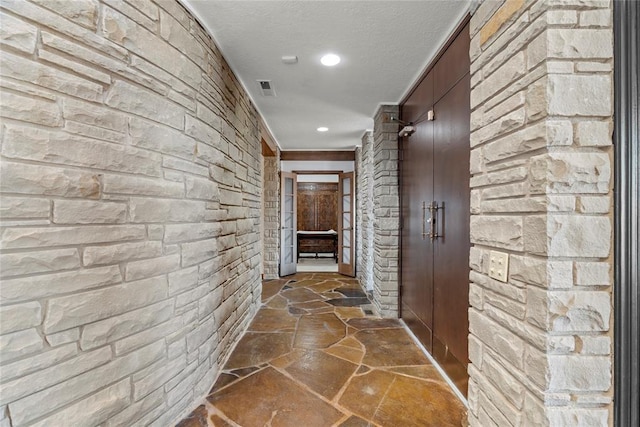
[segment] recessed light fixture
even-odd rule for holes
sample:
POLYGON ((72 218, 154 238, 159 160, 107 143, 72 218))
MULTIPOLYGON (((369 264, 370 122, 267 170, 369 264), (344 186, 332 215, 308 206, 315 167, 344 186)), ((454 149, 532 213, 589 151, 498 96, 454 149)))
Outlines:
POLYGON ((333 66, 337 65, 340 61, 341 60, 339 56, 335 54, 330 53, 325 55, 321 58, 321 63, 326 66, 333 66))
POLYGON ((329 130, 328 127, 318 127, 317 130, 319 132, 327 132, 329 130))

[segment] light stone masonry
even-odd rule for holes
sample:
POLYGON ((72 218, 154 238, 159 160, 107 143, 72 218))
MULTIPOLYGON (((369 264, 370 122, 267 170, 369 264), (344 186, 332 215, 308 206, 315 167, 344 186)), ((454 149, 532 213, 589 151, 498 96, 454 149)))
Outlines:
POLYGON ((612 175, 611 144, 613 32, 612 27, 612 0, 484 0, 471 19, 471 202, 470 302, 469 321, 469 426, 557 426, 574 425, 607 426, 612 424, 612 294, 612 175), (489 278, 489 251, 509 253, 510 263, 506 282, 489 278))
MULTIPOLYGON (((207 32, 176 0, 3 0, 0 4, 0 156, 0 256, 2 283, 0 287, 1 427, 65 425, 173 425, 199 403, 215 381, 222 366, 259 306, 261 289, 262 237, 260 230, 263 175, 258 113, 207 32)), ((277 214, 269 214, 269 252, 277 253, 277 214)), ((272 212, 277 212, 277 187, 263 186, 272 212)), ((271 181, 277 181, 277 161, 266 173, 271 181)), ((277 276, 277 259, 269 259, 269 271, 277 276)))

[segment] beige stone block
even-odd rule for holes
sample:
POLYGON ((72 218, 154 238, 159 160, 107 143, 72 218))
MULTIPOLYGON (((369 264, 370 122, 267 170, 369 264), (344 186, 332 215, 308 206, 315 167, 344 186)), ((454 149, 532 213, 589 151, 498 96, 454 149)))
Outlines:
POLYGON ((524 0, 506 0, 504 3, 480 30, 480 38, 481 44, 485 44, 492 36, 502 28, 505 23, 506 23, 524 7, 524 0))
POLYGON ((175 19, 167 13, 161 10, 160 13, 160 33, 162 37, 177 49, 182 52, 193 61, 201 66, 202 66, 205 58, 205 53, 201 44, 196 42, 192 34, 175 19))
POLYGON ((58 365, 60 363, 71 358, 78 353, 77 345, 74 343, 55 348, 33 356, 21 359, 11 363, 3 364, 3 368, 0 372, 0 379, 4 385, 14 378, 23 377, 35 372, 41 371, 49 367, 58 365))
POLYGON ((154 342, 165 342, 165 337, 169 336, 178 330, 182 328, 182 318, 178 317, 174 317, 174 318, 145 330, 117 341, 116 341, 113 346, 117 357, 154 342))
POLYGON ((547 238, 547 253, 549 256, 572 257, 600 257, 604 258, 608 257, 610 253, 612 236, 611 221, 608 217, 551 215, 548 217, 547 238))
POLYGON ((165 347, 163 343, 155 343, 122 357, 118 358, 107 364, 72 378, 64 382, 25 397, 10 404, 9 407, 12 414, 12 421, 17 425, 27 424, 70 403, 95 392, 112 383, 114 378, 122 378, 135 372, 164 356, 165 352, 165 347))
POLYGON ((547 128, 547 144, 550 146, 571 146, 573 142, 573 127, 571 122, 567 120, 547 120, 546 124, 547 128))
POLYGON ((101 31, 105 38, 126 48, 131 52, 148 60, 160 68, 172 74, 193 88, 198 88, 202 79, 201 70, 197 65, 160 37, 139 25, 134 21, 106 6, 101 21, 101 31))
POLYGON ((54 246, 117 242, 132 240, 139 240, 145 237, 145 227, 140 225, 104 225, 100 226, 58 227, 36 227, 10 228, 3 230, 1 239, 2 249, 8 249, 33 248, 54 246))
POLYGON ((590 214, 598 213, 603 214, 609 213, 612 208, 611 204, 612 204, 611 198, 608 196, 583 196, 579 198, 578 207, 580 212, 590 214))
POLYGON ((580 27, 611 27, 612 17, 611 7, 606 9, 601 9, 587 10, 581 11, 579 15, 580 19, 580 27))
POLYGON ((151 196, 170 197, 181 198, 184 194, 184 188, 182 184, 160 180, 126 175, 116 175, 106 174, 102 176, 103 192, 111 194, 136 195, 151 196))
POLYGON ((91 103, 73 99, 67 98, 63 100, 63 114, 65 119, 74 121, 120 132, 126 132, 127 128, 127 119, 126 115, 111 109, 91 103))
POLYGON ((610 357, 595 356, 573 355, 568 356, 562 355, 548 355, 549 365, 549 390, 588 391, 592 392, 597 391, 606 391, 611 389, 611 372, 612 366, 610 357))
POLYGON ((131 221, 136 223, 145 222, 156 222, 160 223, 173 222, 196 222, 204 220, 205 208, 204 202, 182 200, 143 198, 130 198, 130 213, 131 221))
POLYGON ((549 375, 548 355, 533 346, 527 346, 524 357, 524 371, 528 380, 543 390, 546 390, 550 374, 549 375))
POLYGON ((133 403, 129 404, 126 408, 108 419, 104 424, 105 427, 112 427, 128 425, 133 425, 140 419, 142 414, 148 414, 145 416, 151 416, 151 420, 159 416, 153 413, 163 409, 162 406, 164 399, 164 395, 163 390, 157 390, 157 391, 133 403))
POLYGON ((113 264, 143 258, 156 257, 162 255, 162 244, 159 242, 135 242, 105 246, 94 246, 88 247, 83 250, 83 265, 89 266, 113 264))
POLYGON ((515 93, 490 108, 485 110, 481 109, 472 112, 471 117, 471 127, 472 131, 488 124, 516 109, 524 105, 526 98, 526 90, 522 90, 515 93))
POLYGON ((0 97, 0 116, 7 118, 29 122, 46 126, 58 127, 63 124, 61 111, 57 103, 52 101, 42 99, 31 96, 25 96, 11 92, 3 91, 0 97))
POLYGON ((60 411, 32 425, 42 427, 59 424, 70 423, 76 425, 97 425, 108 419, 113 415, 118 413, 130 403, 130 391, 131 387, 129 379, 125 379, 116 384, 98 392, 83 400, 60 411))
POLYGON ((548 29, 547 33, 548 53, 550 57, 557 58, 568 58, 591 59, 598 58, 607 59, 613 57, 613 33, 609 30, 583 29, 548 29))
POLYGON ((174 295, 194 288, 198 286, 198 270, 197 266, 193 267, 184 269, 168 274, 169 286, 169 295, 174 297, 174 295))
POLYGON ((95 288, 120 282, 122 279, 118 266, 91 269, 84 269, 60 273, 25 277, 16 279, 4 280, 0 289, 0 302, 5 303, 14 303, 24 301, 34 300, 51 297, 57 295, 95 288))
POLYGON ((192 161, 196 153, 196 141, 192 138, 187 136, 182 133, 162 125, 133 117, 130 120, 130 131, 132 138, 132 144, 139 147, 159 152, 163 154, 167 154, 192 161))
POLYGON ((483 186, 501 184, 506 184, 521 181, 527 177, 528 171, 526 167, 520 166, 512 168, 504 169, 498 171, 490 172, 480 175, 472 177, 470 183, 471 188, 479 187, 483 186))
POLYGON ((526 102, 525 106, 526 110, 526 116, 527 122, 532 122, 547 116, 547 78, 542 78, 529 85, 526 90, 526 102))
POLYGON ((7 125, 1 153, 7 157, 35 161, 56 163, 91 168, 156 176, 160 176, 160 155, 121 145, 106 143, 61 132, 11 125, 7 125))
POLYGON ((60 345, 67 344, 73 342, 78 341, 80 337, 80 328, 73 328, 60 332, 52 334, 46 335, 45 339, 48 342, 50 346, 55 347, 60 345))
POLYGON ((82 354, 41 371, 18 378, 10 382, 3 384, 3 392, 0 398, 1 404, 9 403, 69 379, 70 378, 95 368, 108 362, 111 358, 111 351, 107 348, 103 348, 92 352, 82 354))
POLYGON ((602 116, 609 117, 612 113, 612 84, 611 77, 607 75, 554 75, 548 75, 549 82, 548 91, 549 108, 547 112, 551 115, 570 116, 602 116))
MULTIPOLYGON (((503 4, 504 0, 486 0, 478 4, 480 5, 478 7, 471 17, 470 26, 470 33, 472 37, 479 31, 494 14, 497 9, 503 4)), ((481 37, 477 36, 478 40, 481 37)))
POLYGON ((163 301, 156 304, 96 322, 90 324, 84 327, 80 344, 82 349, 86 350, 116 341, 130 335, 157 325, 169 319, 173 312, 173 305, 172 301, 163 301))
POLYGON ((47 333, 60 331, 68 328, 86 324, 113 316, 154 303, 166 297, 168 288, 166 277, 159 276, 152 278, 111 286, 101 289, 49 300, 44 323, 44 331, 47 333))
POLYGON ((76 0, 72 1, 60 0, 34 0, 34 2, 61 15, 70 20, 91 30, 95 30, 96 28, 98 13, 98 3, 94 0, 76 0))
POLYGON ((475 215, 471 217, 470 230, 471 241, 472 243, 508 249, 519 250, 523 250, 523 221, 521 217, 499 216, 477 216, 475 215))
POLYGON ((548 10, 546 13, 546 18, 549 25, 572 25, 578 23, 578 15, 577 11, 573 10, 564 10, 548 10))
POLYGON ((469 310, 469 326, 471 334, 475 336, 487 346, 500 355, 506 360, 517 368, 522 369, 524 366, 524 343, 522 339, 479 312, 473 308, 469 310))
POLYGON ((183 129, 184 125, 184 109, 163 97, 154 93, 123 81, 117 80, 111 87, 105 98, 105 103, 114 108, 147 118, 154 121, 179 129, 183 129))
POLYGON ((518 52, 507 61, 494 71, 494 73, 484 79, 472 93, 471 100, 471 108, 475 108, 479 104, 501 90, 501 89, 522 77, 527 72, 525 52, 518 52))
POLYGON ((21 57, 12 54, 8 52, 4 52, 0 58, 0 76, 11 78, 41 86, 66 94, 91 101, 101 101, 103 94, 103 86, 99 84, 80 78, 76 75, 70 74, 55 68, 21 57))
POLYGON ((576 346, 576 339, 572 336, 548 336, 547 341, 547 349, 550 354, 565 354, 574 353, 576 346))
POLYGON ((3 196, 0 200, 0 217, 4 220, 12 218, 28 219, 43 218, 48 218, 50 211, 50 201, 47 199, 18 197, 11 197, 3 196))
POLYGON ((493 292, 488 289, 484 291, 484 302, 518 319, 524 319, 525 315, 525 305, 513 300, 493 292))
POLYGON ((470 139, 472 148, 476 146, 497 138, 518 128, 524 125, 525 121, 525 109, 520 108, 504 116, 497 119, 493 122, 484 127, 477 130, 472 133, 470 139))
POLYGON ((186 357, 179 357, 166 364, 162 370, 151 372, 150 374, 139 380, 134 382, 134 391, 133 398, 137 401, 153 392, 155 390, 161 389, 165 384, 185 369, 186 365, 186 357))
POLYGON ((89 66, 86 66, 76 61, 66 59, 65 57, 43 49, 39 51, 39 59, 49 63, 57 67, 64 68, 88 78, 108 85, 111 83, 111 76, 106 73, 89 66))
POLYGON ((493 162, 503 160, 518 155, 524 154, 529 152, 546 146, 547 142, 546 140, 547 132, 545 122, 538 123, 496 140, 485 145, 483 153, 487 162, 493 162))
POLYGON ((547 425, 548 421, 545 410, 545 407, 540 400, 530 393, 526 393, 523 408, 523 425, 530 426, 540 426, 547 425))
POLYGON ((164 169, 172 169, 178 171, 186 172, 191 174, 200 175, 207 178, 210 176, 208 168, 192 162, 168 156, 164 156, 162 165, 164 169))
POLYGON ((611 298, 610 294, 606 292, 590 291, 582 291, 578 292, 553 292, 549 294, 549 313, 553 331, 572 332, 578 332, 605 331, 609 330, 609 321, 611 310, 611 298))
POLYGON ((181 257, 179 253, 160 257, 137 261, 131 261, 127 263, 125 271, 125 280, 128 281, 141 279, 165 274, 179 269, 181 257))
POLYGON ((218 253, 218 239, 214 239, 200 240, 200 241, 185 243, 182 244, 182 266, 186 267, 194 265, 215 257, 218 253))
POLYGON ((220 194, 218 185, 214 182, 210 180, 196 178, 190 177, 186 177, 185 180, 186 194, 187 198, 194 199, 198 199, 212 201, 220 201, 220 194))
POLYGON ((589 408, 552 408, 554 407, 548 409, 548 419, 550 425, 569 425, 592 426, 600 426, 605 427, 609 425, 609 412, 607 409, 589 408))
POLYGON ((165 243, 172 243, 183 242, 193 240, 198 240, 206 238, 215 237, 221 234, 222 226, 218 221, 217 223, 185 224, 171 224, 166 226, 165 229, 164 239, 165 243))
POLYGON ((501 364, 492 358, 484 355, 482 368, 484 373, 502 393, 505 398, 518 409, 522 409, 525 395, 525 388, 519 379, 510 374, 501 364))
POLYGON ((55 200, 53 204, 53 222, 56 224, 107 224, 122 223, 126 222, 126 213, 127 209, 126 204, 113 202, 97 201, 55 200))
POLYGON ((581 121, 577 123, 576 141, 581 146, 603 147, 612 145, 612 127, 610 121, 581 121))
POLYGON ((582 61, 575 64, 576 71, 582 73, 602 73, 611 72, 613 68, 612 60, 611 62, 610 60, 606 62, 588 62, 582 61))
POLYGON ((0 44, 12 47, 28 54, 33 54, 36 46, 37 28, 25 22, 5 13, 0 13, 0 20, 3 24, 0 28, 0 44))
POLYGON ((594 355, 610 355, 612 350, 612 346, 611 337, 607 336, 582 336, 580 340, 582 344, 581 354, 594 355))
POLYGON ((608 286, 612 283, 611 276, 611 264, 608 262, 579 262, 575 262, 575 281, 576 285, 585 286, 608 286))
POLYGON ((121 144, 127 144, 129 138, 126 134, 108 130, 94 126, 70 121, 65 121, 64 131, 65 131, 71 134, 75 134, 93 139, 97 139, 109 142, 121 144))
POLYGON ((140 25, 152 32, 157 32, 158 26, 158 8, 151 3, 138 0, 137 2, 133 1, 129 4, 122 0, 103 0, 105 4, 107 4, 120 12, 140 25), (140 10, 144 8, 144 4, 148 4, 146 10, 140 10))
POLYGON ((6 278, 14 276, 50 272, 77 268, 80 266, 79 261, 79 254, 77 249, 61 249, 59 250, 49 250, 45 251, 10 253, 0 255, 0 263, 2 267, 0 274, 1 277, 6 278))
MULTIPOLYGON (((609 155, 602 153, 549 153, 544 158, 546 169, 546 185, 547 191, 555 193, 608 193, 610 189, 611 169, 609 155)), ((530 168, 545 167, 537 163, 541 158, 537 158, 530 168)))
POLYGON ((543 330, 547 330, 549 325, 549 309, 548 304, 547 291, 531 287, 527 289, 526 317, 526 321, 538 327, 543 330))
POLYGON ((6 306, 0 306, 0 319, 3 319, 0 323, 0 334, 5 334, 38 326, 42 320, 42 310, 41 305, 37 302, 30 302, 21 304, 6 306))
POLYGON ((19 358, 38 352, 44 348, 44 344, 43 340, 36 330, 35 328, 31 328, 7 334, 0 335, 0 350, 2 354, 3 363, 14 359, 19 358))

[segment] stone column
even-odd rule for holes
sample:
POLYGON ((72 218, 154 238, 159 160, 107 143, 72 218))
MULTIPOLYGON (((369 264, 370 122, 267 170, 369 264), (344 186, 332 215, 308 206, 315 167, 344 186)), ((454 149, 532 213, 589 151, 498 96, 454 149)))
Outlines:
POLYGON ((397 116, 399 109, 398 105, 381 105, 374 117, 373 148, 373 209, 374 213, 373 228, 373 272, 374 276, 373 291, 373 301, 378 314, 384 317, 398 317, 399 262, 399 214, 398 143, 397 124, 391 122, 390 117, 397 116))
POLYGON ((612 422, 611 276, 612 254, 611 193, 612 43, 612 2, 599 0, 486 1, 482 3, 471 20, 471 199, 470 310, 469 421, 471 426, 559 426, 574 425, 607 426, 612 422), (510 255, 510 268, 505 282, 490 277, 490 251, 499 251, 510 255))
POLYGON ((278 278, 278 268, 280 249, 279 218, 279 188, 280 182, 279 178, 280 152, 278 149, 276 155, 272 156, 264 157, 264 181, 263 185, 264 211, 264 236, 263 269, 264 279, 274 279, 278 278))
POLYGON ((373 291, 373 242, 374 238, 373 221, 374 214, 373 209, 373 136, 372 132, 366 132, 362 138, 362 146, 358 148, 356 152, 357 178, 357 189, 358 207, 357 216, 359 235, 358 239, 357 276, 364 288, 369 291, 373 291))

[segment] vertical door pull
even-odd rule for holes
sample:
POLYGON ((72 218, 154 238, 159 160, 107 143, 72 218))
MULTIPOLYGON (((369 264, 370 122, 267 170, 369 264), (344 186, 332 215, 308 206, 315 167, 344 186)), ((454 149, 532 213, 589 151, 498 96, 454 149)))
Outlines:
POLYGON ((428 208, 430 212, 430 216, 429 220, 430 226, 429 237, 432 242, 438 238, 443 236, 437 233, 437 229, 436 222, 438 210, 444 209, 444 201, 441 207, 437 205, 439 204, 435 201, 433 201, 429 204, 428 208))
POLYGON ((422 203, 422 241, 423 239, 424 241, 428 234, 427 235, 426 228, 426 222, 430 222, 432 218, 427 219, 426 216, 426 209, 427 211, 426 203, 424 200, 422 203))

